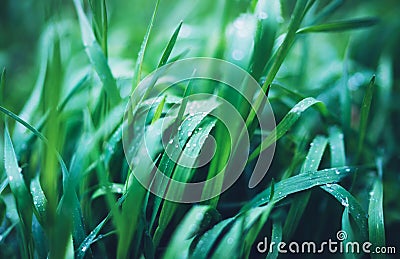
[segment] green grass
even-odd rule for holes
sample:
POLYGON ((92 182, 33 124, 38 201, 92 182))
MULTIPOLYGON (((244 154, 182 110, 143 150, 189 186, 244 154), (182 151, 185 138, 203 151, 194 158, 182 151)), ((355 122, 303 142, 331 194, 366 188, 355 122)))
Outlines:
MULTIPOLYGON (((344 230, 349 237, 342 244, 371 241, 371 248, 396 245, 400 220, 399 187, 399 110, 395 103, 399 100, 400 69, 397 46, 400 42, 398 14, 400 7, 395 1, 252 0, 248 1, 85 1, 27 1, 30 8, 7 1, 1 11, 0 44, 0 135, 0 258, 292 258, 275 250, 264 253, 257 252, 257 244, 265 239, 276 242, 336 240, 338 230, 344 230), (156 81, 166 79, 157 74, 144 89, 140 82, 156 69, 168 73, 173 61, 204 56, 231 62, 249 73, 259 83, 260 91, 245 88, 247 81, 241 82, 238 88, 252 98, 252 103, 225 85, 210 80, 192 79, 179 82, 161 93, 156 81), (229 174, 229 161, 241 158, 246 153, 245 168, 236 183, 220 195, 194 203, 179 203, 189 190, 181 190, 173 182, 153 180, 157 174, 163 174, 178 182, 191 183, 229 174), (226 126, 218 117, 222 99, 229 102, 244 122, 226 126), (266 175, 261 180, 253 177, 252 172, 263 152, 275 148, 274 157, 266 175), (257 114, 266 110, 270 103, 277 125, 269 130, 261 129, 257 114), (202 151, 212 143, 216 144, 213 156, 203 164, 202 151), (251 142, 244 152, 239 148, 247 135, 251 142), (143 187, 142 182, 148 183, 152 192, 143 187), (200 93, 209 95, 195 98, 191 96, 200 93)), ((392 254, 325 254, 326 258, 397 258, 392 254)), ((206 184, 199 195, 206 198, 224 188, 224 177, 211 184, 206 184)), ((210 74, 219 72, 216 67, 209 67, 210 74)), ((306 258, 314 258, 319 254, 307 254, 306 258)))

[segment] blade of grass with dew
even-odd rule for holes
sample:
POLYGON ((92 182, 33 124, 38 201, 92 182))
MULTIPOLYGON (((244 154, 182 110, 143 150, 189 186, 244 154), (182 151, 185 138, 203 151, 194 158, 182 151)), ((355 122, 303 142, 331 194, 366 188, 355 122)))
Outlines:
POLYGON ((323 24, 310 26, 302 28, 297 31, 298 34, 308 33, 325 32, 339 32, 343 31, 359 29, 369 27, 377 24, 378 20, 375 18, 364 18, 362 19, 355 19, 351 20, 334 22, 330 23, 323 24))
MULTIPOLYGON (((285 235, 285 239, 290 240, 292 236, 295 232, 301 219, 304 212, 307 206, 311 195, 311 191, 305 191, 307 192, 299 193, 298 195, 292 203, 287 217, 283 228, 283 232, 285 235)), ((317 171, 326 148, 328 141, 325 137, 321 136, 316 136, 310 145, 310 148, 300 172, 300 174, 307 172, 312 172, 317 171)))
POLYGON ((183 23, 183 21, 180 21, 179 25, 178 25, 170 39, 164 51, 157 67, 159 68, 160 67, 166 64, 174 47, 179 34, 181 28, 183 23))
MULTIPOLYGON (((366 241, 368 236, 367 231, 367 222, 366 213, 360 204, 354 196, 341 186, 338 184, 329 184, 320 187, 330 194, 337 200, 346 208, 348 208, 348 211, 354 220, 359 230, 361 240, 366 241)), ((329 129, 329 141, 331 157, 331 167, 338 167, 346 165, 346 159, 344 141, 343 134, 339 128, 334 126, 329 129)))
MULTIPOLYGON (((175 123, 174 127, 178 127, 177 129, 173 129, 170 142, 167 145, 158 167, 166 177, 171 177, 172 174, 176 166, 176 163, 181 155, 182 151, 182 147, 189 147, 186 142, 191 138, 196 129, 200 129, 200 124, 210 112, 214 110, 219 105, 213 98, 204 102, 202 102, 203 112, 191 115, 190 112, 186 119, 179 126, 175 123)), ((152 231, 162 201, 160 197, 155 197, 152 217, 150 221, 150 228, 152 231)), ((153 187, 157 189, 159 194, 163 196, 166 194, 168 183, 169 182, 163 181, 156 183, 155 182, 153 187)), ((186 104, 182 103, 175 122, 180 122, 186 109, 186 104)), ((189 105, 188 110, 197 103, 200 104, 199 102, 191 102, 189 105)), ((210 126, 214 127, 214 123, 210 123, 210 126)))
POLYGON ((132 93, 138 85, 141 79, 141 75, 143 62, 145 53, 150 35, 153 27, 159 4, 159 0, 156 0, 155 6, 152 15, 151 19, 147 28, 147 30, 140 48, 136 62, 134 70, 133 78, 132 83, 132 93))
MULTIPOLYGON (((284 180, 279 181, 275 185, 275 191, 274 200, 277 202, 285 198, 286 196, 318 186, 341 181, 343 179, 349 176, 358 169, 355 167, 349 167, 345 166, 347 167, 342 167, 326 169, 313 172, 308 172, 290 177, 284 180)), ((270 188, 267 188, 255 197, 243 207, 241 211, 247 210, 250 208, 260 206, 269 202, 269 198, 270 188)))
MULTIPOLYGON (((73 227, 75 235, 74 238, 78 243, 82 239, 83 241, 84 235, 84 227, 81 215, 80 208, 80 204, 75 193, 69 202, 72 204, 65 204, 74 209, 73 210, 74 214, 73 220, 74 219, 73 227)), ((0 112, 1 112, 10 117, 25 127, 46 144, 49 142, 38 130, 28 123, 15 114, 0 105, 0 112)), ((62 158, 59 153, 55 150, 53 150, 60 164, 61 169, 63 178, 63 189, 66 190, 68 184, 69 178, 69 173, 67 168, 62 158)), ((47 226, 42 226, 45 227, 47 226)))
POLYGON ((34 254, 34 244, 31 235, 32 215, 31 196, 30 196, 26 185, 22 175, 21 170, 18 164, 16 155, 9 134, 7 124, 4 133, 4 161, 5 171, 7 175, 9 181, 9 185, 14 196, 18 213, 19 219, 20 232, 22 241, 22 258, 33 258, 34 254))
MULTIPOLYGON (((368 212, 369 216, 368 221, 369 236, 369 240, 372 244, 374 248, 377 247, 385 247, 386 242, 385 239, 384 215, 383 212, 383 185, 381 179, 377 178, 374 183, 372 190, 370 193, 370 198, 368 212)), ((385 254, 371 254, 371 258, 386 258, 385 254)))
POLYGON ((91 63, 94 67, 103 85, 105 91, 112 105, 113 106, 120 102, 121 98, 115 79, 112 74, 110 67, 108 65, 107 60, 96 40, 93 32, 86 16, 83 10, 82 4, 80 0, 74 0, 74 4, 78 17, 81 29, 82 38, 84 47, 87 54, 91 63))
POLYGON ((104 186, 98 189, 92 194, 91 199, 92 200, 93 200, 100 197, 104 195, 108 192, 112 193, 121 194, 123 193, 124 185, 124 184, 115 183, 111 183, 111 185, 109 186, 104 186))
POLYGON ((276 127, 261 143, 251 154, 248 160, 251 161, 255 159, 259 154, 286 134, 286 133, 300 117, 302 113, 312 106, 315 105, 318 107, 322 114, 327 114, 326 108, 323 103, 311 97, 304 99, 297 104, 293 107, 276 127))
POLYGON ((356 162, 359 160, 361 153, 363 149, 365 137, 367 131, 367 127, 369 115, 370 108, 374 92, 375 76, 373 76, 367 88, 362 102, 360 118, 359 131, 358 147, 357 151, 356 162))
MULTIPOLYGON (((205 119, 194 132, 188 141, 177 164, 172 175, 172 179, 176 181, 186 183, 192 178, 195 171, 193 168, 196 162, 196 158, 199 154, 208 135, 215 125, 215 119, 205 119)), ((154 243, 158 244, 160 240, 172 218, 175 212, 178 208, 179 204, 175 202, 171 202, 166 200, 163 204, 161 210, 158 222, 157 228, 154 234, 154 243)), ((167 199, 179 200, 183 194, 183 190, 179 190, 169 188, 166 193, 167 199)))

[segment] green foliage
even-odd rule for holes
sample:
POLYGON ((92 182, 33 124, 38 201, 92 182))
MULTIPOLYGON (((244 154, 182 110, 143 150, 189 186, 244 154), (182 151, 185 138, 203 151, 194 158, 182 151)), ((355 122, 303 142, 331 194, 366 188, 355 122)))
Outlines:
MULTIPOLYGON (((400 216, 398 167, 399 163, 399 110, 396 105, 399 98, 400 67, 399 62, 400 27, 397 17, 399 6, 395 1, 316 1, 312 0, 196 1, 109 1, 105 0, 31 1, 20 5, 6 0, 0 11, 0 66, 2 70, 0 81, 0 157, 0 258, 8 258, 215 258, 285 258, 275 249, 262 255, 256 245, 265 238, 276 243, 304 240, 320 241, 335 238, 339 229, 347 232, 347 239, 340 243, 345 246, 353 242, 372 242, 371 248, 395 245, 400 216), (164 78, 154 77, 146 89, 139 89, 140 81, 156 69, 167 74, 172 62, 189 57, 224 58, 245 70, 260 84, 260 91, 245 89, 246 82, 241 82, 240 89, 251 97, 252 103, 247 102, 241 94, 222 85, 198 78, 184 80, 153 96, 164 78), (154 181, 156 173, 162 174, 177 182, 192 183, 213 178, 219 174, 228 177, 225 167, 229 159, 235 159, 245 132, 251 138, 245 168, 236 183, 224 193, 198 204, 174 202, 192 190, 175 189, 170 180, 154 181), (230 134, 217 117, 222 98, 237 110, 245 123, 230 134), (265 177, 256 187, 251 183, 254 161, 266 150, 276 145, 276 153, 265 177), (255 114, 264 110, 267 96, 277 122, 270 131, 262 130, 255 114), (202 165, 202 150, 212 141, 216 145, 212 158, 202 165), (128 142, 124 143, 126 128, 131 129, 128 142), (38 35, 23 38, 30 29, 38 35), (191 97, 199 93, 207 93, 207 97, 191 97)), ((202 196, 223 189, 224 178, 218 182, 204 185, 202 196)), ((396 258, 393 254, 370 254, 372 258, 396 258)), ((349 253, 344 258, 357 258, 370 255, 349 253)))

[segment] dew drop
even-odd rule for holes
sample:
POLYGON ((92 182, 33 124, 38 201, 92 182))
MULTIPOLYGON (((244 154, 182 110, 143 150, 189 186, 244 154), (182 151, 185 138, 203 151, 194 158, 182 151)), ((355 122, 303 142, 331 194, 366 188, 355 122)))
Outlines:
POLYGON ((172 144, 173 143, 173 139, 172 139, 167 143, 172 144))

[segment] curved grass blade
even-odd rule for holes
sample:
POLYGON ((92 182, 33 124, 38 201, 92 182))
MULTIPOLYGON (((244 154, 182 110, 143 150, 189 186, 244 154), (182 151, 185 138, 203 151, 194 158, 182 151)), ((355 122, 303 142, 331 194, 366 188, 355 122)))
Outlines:
POLYGON ((120 102, 121 98, 115 79, 112 74, 110 67, 108 65, 106 57, 101 48, 97 42, 92 29, 86 16, 83 10, 82 4, 80 0, 74 0, 75 9, 76 9, 78 17, 80 24, 83 43, 87 54, 91 63, 94 67, 98 76, 103 84, 104 89, 112 105, 115 105, 120 102))
POLYGON ((298 103, 293 107, 276 127, 261 143, 250 155, 248 161, 252 161, 263 151, 269 147, 278 140, 286 134, 294 124, 300 117, 303 112, 313 105, 317 105, 322 114, 326 114, 327 112, 325 107, 323 103, 311 97, 304 99, 298 103))
POLYGON ((330 194, 344 206, 349 208, 349 212, 355 221, 359 229, 360 233, 360 238, 363 240, 367 240, 368 235, 367 230, 367 215, 366 213, 360 204, 351 193, 338 184, 331 184, 327 184, 320 187, 330 194))
MULTIPOLYGON (((275 184, 274 189, 275 188, 273 201, 277 202, 283 199, 288 195, 313 188, 314 187, 332 183, 338 182, 353 173, 358 169, 355 167, 349 167, 345 166, 347 167, 342 167, 326 169, 318 171, 311 172, 307 172, 297 175, 290 177, 275 184)), ((271 191, 269 187, 254 198, 241 209, 241 211, 245 211, 253 207, 257 207, 270 202, 269 197, 271 191)))
POLYGON ((158 65, 158 68, 166 64, 174 47, 179 34, 181 28, 183 23, 183 21, 180 21, 179 25, 178 25, 173 34, 167 45, 166 49, 165 49, 161 58, 158 65))
POLYGON ((105 218, 97 225, 95 229, 93 229, 90 233, 83 241, 75 253, 75 257, 79 259, 83 259, 86 253, 90 247, 95 241, 96 238, 101 230, 107 222, 109 219, 111 214, 108 214, 106 218, 105 218))
POLYGON ((327 32, 339 32, 344 31, 364 28, 372 26, 377 24, 378 20, 375 18, 363 18, 361 19, 355 19, 351 20, 334 22, 306 27, 300 29, 295 33, 299 34, 306 33, 327 32))
POLYGON ((20 220, 21 234, 23 252, 22 256, 25 258, 33 258, 34 254, 34 246, 32 236, 32 200, 25 182, 21 173, 21 169, 18 164, 16 155, 12 144, 7 125, 6 125, 4 133, 4 160, 5 172, 6 172, 11 190, 15 199, 18 215, 20 220))
MULTIPOLYGON (((54 151, 61 168, 63 179, 63 189, 65 192, 61 200, 66 200, 67 202, 60 203, 58 206, 58 211, 62 210, 62 209, 67 207, 73 211, 73 233, 74 241, 79 242, 84 239, 84 228, 83 221, 81 215, 80 204, 75 191, 73 193, 69 193, 74 189, 70 189, 70 175, 64 161, 59 153, 55 149, 54 151)), ((1 106, 0 107, 0 112, 2 112, 24 126, 40 139, 48 146, 48 140, 35 128, 15 114, 1 106)))
MULTIPOLYGON (((359 230, 361 240, 366 241, 368 236, 367 229, 367 222, 366 213, 360 204, 354 196, 341 186, 338 184, 329 184, 320 187, 330 194, 343 205, 349 214, 351 215, 359 230)), ((345 150, 343 134, 339 128, 335 126, 329 129, 329 139, 331 158, 331 167, 337 166, 336 167, 344 166, 346 162, 345 159, 345 150)))

